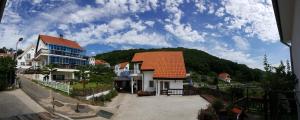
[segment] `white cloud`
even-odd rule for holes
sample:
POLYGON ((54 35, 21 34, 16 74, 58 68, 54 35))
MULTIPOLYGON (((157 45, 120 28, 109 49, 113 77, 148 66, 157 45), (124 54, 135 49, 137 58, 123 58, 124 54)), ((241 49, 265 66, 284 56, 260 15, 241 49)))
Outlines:
POLYGON ((216 27, 214 25, 210 24, 206 24, 205 28, 210 29, 214 29, 216 27))
POLYGON ((147 45, 159 47, 169 47, 171 46, 166 40, 164 37, 155 33, 140 33, 140 34, 136 31, 134 29, 123 34, 121 33, 119 33, 115 35, 111 36, 105 40, 108 43, 126 44, 135 45, 147 45))
POLYGON ((234 40, 235 44, 236 47, 242 50, 246 50, 249 49, 250 46, 247 40, 239 36, 233 36, 232 39, 234 40))
POLYGON ((208 4, 208 14, 213 14, 215 11, 215 7, 214 9, 215 4, 211 3, 212 4, 208 4))
POLYGON ((88 6, 73 13, 69 16, 67 17, 68 22, 72 23, 76 23, 89 22, 94 21, 100 19, 104 17, 116 16, 124 14, 129 13, 143 12, 156 9, 158 6, 157 0, 147 0, 143 1, 127 0, 129 1, 121 0, 112 0, 108 1, 104 1, 106 2, 100 1, 96 1, 96 3, 102 4, 102 6, 94 7, 88 6))
POLYGON ((152 26, 156 23, 153 21, 145 21, 145 25, 146 24, 151 27, 154 27, 152 26))
POLYGON ((165 10, 171 14, 167 20, 165 20, 166 22, 170 21, 170 23, 164 25, 165 30, 169 32, 181 40, 184 40, 185 42, 189 42, 204 41, 203 35, 202 35, 197 31, 192 29, 191 25, 189 24, 182 24, 181 21, 180 21, 183 14, 183 13, 179 8, 179 6, 184 2, 181 0, 173 0, 175 1, 168 0, 170 1, 166 1, 165 8, 165 10))
POLYGON ((222 2, 223 5, 226 13, 232 16, 233 17, 227 18, 226 18, 228 28, 232 29, 236 29, 245 31, 249 36, 256 36, 263 41, 271 42, 275 42, 279 40, 279 36, 278 34, 276 21, 274 16, 273 9, 271 2, 271 0, 262 1, 260 0, 229 0, 222 2))
POLYGON ((182 25, 165 25, 165 29, 169 32, 172 33, 172 34, 180 39, 185 41, 188 42, 204 41, 203 35, 202 35, 198 32, 196 30, 192 30, 191 26, 189 24, 187 25, 180 24, 182 25))
POLYGON ((33 5, 34 4, 38 4, 42 2, 42 0, 32 0, 33 5))
POLYGON ((215 14, 216 16, 220 17, 224 16, 225 13, 224 12, 225 9, 222 7, 221 7, 218 9, 217 10, 215 14))
POLYGON ((200 11, 198 12, 203 13, 206 9, 207 11, 207 8, 205 4, 205 1, 203 0, 196 0, 194 1, 195 3, 196 8, 197 6, 197 11, 200 11))

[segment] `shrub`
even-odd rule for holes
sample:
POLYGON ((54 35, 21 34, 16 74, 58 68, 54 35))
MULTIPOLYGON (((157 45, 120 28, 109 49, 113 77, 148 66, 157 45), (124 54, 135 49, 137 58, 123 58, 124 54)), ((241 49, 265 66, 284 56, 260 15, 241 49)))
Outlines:
POLYGON ((198 120, 217 120, 217 115, 212 107, 213 106, 210 106, 206 109, 201 109, 198 114, 198 120))
POLYGON ((139 96, 150 96, 154 95, 154 92, 140 91, 138 91, 137 94, 139 96))
POLYGON ((103 102, 107 101, 111 101, 111 99, 118 95, 118 92, 115 90, 111 90, 108 94, 100 96, 101 97, 99 97, 95 99, 99 100, 103 102))
POLYGON ((3 90, 4 90, 8 87, 13 84, 16 76, 15 73, 15 62, 12 58, 8 57, 2 57, 4 58, 0 58, 0 91, 3 90))
POLYGON ((224 104, 223 101, 219 100, 221 99, 217 99, 213 101, 212 106, 216 112, 218 112, 222 109, 224 108, 224 104))

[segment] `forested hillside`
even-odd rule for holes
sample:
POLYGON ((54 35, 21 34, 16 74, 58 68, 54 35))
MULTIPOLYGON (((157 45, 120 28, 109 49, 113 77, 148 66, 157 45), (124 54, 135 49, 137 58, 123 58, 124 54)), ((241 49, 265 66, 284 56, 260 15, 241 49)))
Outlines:
POLYGON ((183 51, 186 67, 186 68, 190 73, 191 71, 204 75, 215 76, 219 73, 222 72, 226 72, 230 74, 233 80, 240 81, 240 82, 251 81, 257 81, 261 79, 263 73, 264 72, 258 69, 254 69, 250 68, 243 64, 239 64, 231 61, 219 58, 211 55, 203 51, 194 49, 182 48, 161 48, 159 49, 138 49, 122 50, 118 50, 110 52, 100 54, 96 55, 97 60, 98 59, 102 59, 108 62, 112 65, 114 65, 121 62, 130 61, 135 53, 139 52, 150 51, 162 51, 160 50, 169 51, 183 51))

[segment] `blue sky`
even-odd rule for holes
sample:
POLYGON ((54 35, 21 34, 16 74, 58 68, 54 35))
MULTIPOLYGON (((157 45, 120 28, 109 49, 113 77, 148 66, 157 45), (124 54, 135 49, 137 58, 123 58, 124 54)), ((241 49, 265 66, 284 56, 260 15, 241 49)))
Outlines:
POLYGON ((280 43, 275 19, 272 6, 271 0, 160 0, 162 1, 154 0, 8 0, 0 28, 0 47, 14 47, 17 39, 23 36, 24 40, 19 47, 25 48, 31 44, 35 44, 39 34, 43 34, 57 36, 62 33, 65 38, 77 41, 81 45, 86 49, 88 55, 92 55, 109 51, 123 49, 142 48, 181 47, 192 48, 202 50, 216 56, 236 62, 245 64, 253 68, 262 68, 262 59, 264 54, 268 55, 271 63, 275 65, 282 60, 289 59, 289 52, 287 47, 280 43))

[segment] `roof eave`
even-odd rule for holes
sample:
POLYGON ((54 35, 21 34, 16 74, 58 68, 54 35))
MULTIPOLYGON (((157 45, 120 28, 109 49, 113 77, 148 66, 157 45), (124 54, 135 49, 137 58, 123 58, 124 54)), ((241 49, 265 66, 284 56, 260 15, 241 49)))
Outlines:
MULTIPOLYGON (((278 0, 272 0, 272 3, 275 16, 278 30, 280 38, 280 41, 284 44, 288 46, 290 46, 289 42, 290 43, 291 42, 290 39, 284 39, 287 38, 291 38, 291 35, 288 35, 284 36, 282 23, 283 21, 281 20, 280 11, 278 0)), ((292 0, 290 1, 283 1, 286 2, 291 2, 292 0)), ((288 28, 287 24, 285 27, 286 28, 288 28)), ((292 8, 289 8, 289 10, 292 10, 292 8)), ((294 18, 290 18, 291 21, 294 18)), ((293 23, 291 22, 290 22, 291 24, 293 23)), ((284 9, 283 7, 282 9, 284 9)), ((287 17, 286 15, 285 17, 287 17)))

